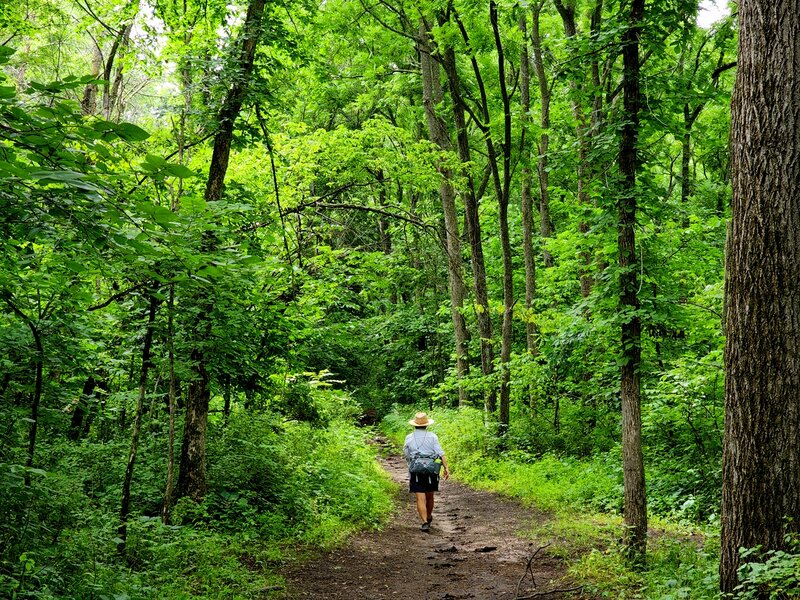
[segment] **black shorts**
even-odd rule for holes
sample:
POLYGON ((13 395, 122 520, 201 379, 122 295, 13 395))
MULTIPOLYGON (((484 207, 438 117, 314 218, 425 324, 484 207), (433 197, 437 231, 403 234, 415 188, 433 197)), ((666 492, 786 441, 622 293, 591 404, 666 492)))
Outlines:
POLYGON ((437 492, 439 484, 439 476, 432 474, 421 474, 409 473, 409 492, 437 492))

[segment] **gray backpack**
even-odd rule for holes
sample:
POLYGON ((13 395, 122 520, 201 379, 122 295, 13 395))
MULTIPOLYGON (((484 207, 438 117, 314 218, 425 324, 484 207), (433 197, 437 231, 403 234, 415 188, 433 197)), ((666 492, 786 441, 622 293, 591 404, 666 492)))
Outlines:
POLYGON ((442 464, 438 456, 431 451, 426 453, 422 450, 425 440, 423 438, 423 444, 418 447, 410 456, 409 469, 410 473, 417 474, 439 475, 442 464))

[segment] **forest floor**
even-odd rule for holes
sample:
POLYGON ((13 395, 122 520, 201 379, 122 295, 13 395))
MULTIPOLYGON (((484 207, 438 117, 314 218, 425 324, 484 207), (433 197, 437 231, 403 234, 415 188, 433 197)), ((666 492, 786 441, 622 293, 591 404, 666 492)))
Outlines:
POLYGON ((518 600, 540 598, 590 598, 577 591, 567 591, 575 586, 566 577, 567 565, 564 560, 547 554, 547 550, 519 533, 547 520, 548 516, 531 510, 515 502, 484 491, 478 491, 452 480, 441 482, 430 533, 421 531, 412 496, 407 490, 408 476, 405 462, 401 457, 391 456, 383 460, 384 468, 401 487, 392 519, 382 530, 358 534, 345 546, 287 566, 283 574, 287 580, 284 599, 373 600, 407 598, 430 600, 474 599, 479 600, 518 600))

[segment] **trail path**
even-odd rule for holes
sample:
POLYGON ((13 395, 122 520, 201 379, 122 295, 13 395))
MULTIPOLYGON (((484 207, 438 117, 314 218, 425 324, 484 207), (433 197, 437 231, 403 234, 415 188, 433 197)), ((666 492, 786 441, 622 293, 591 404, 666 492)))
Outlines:
POLYGON ((566 568, 563 562, 540 551, 531 562, 531 571, 527 570, 529 559, 540 546, 515 535, 529 523, 547 518, 533 513, 518 504, 487 492, 477 491, 450 480, 441 482, 430 533, 421 532, 411 496, 407 491, 407 472, 405 462, 400 456, 384 460, 384 467, 402 487, 395 516, 383 531, 358 534, 347 546, 319 556, 301 565, 290 566, 285 573, 288 585, 285 598, 295 600, 307 599, 346 600, 385 600, 399 598, 434 600, 474 599, 481 600, 510 600, 526 598, 572 598, 585 597, 565 592, 547 592, 572 587, 564 578, 566 568))

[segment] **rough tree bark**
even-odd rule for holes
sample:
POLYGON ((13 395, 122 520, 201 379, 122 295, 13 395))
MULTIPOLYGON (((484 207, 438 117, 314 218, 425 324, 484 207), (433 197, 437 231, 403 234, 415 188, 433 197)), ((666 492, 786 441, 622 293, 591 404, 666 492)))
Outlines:
POLYGON ((641 438, 640 375, 641 351, 641 320, 637 313, 639 308, 638 289, 638 264, 635 235, 637 203, 636 189, 637 159, 637 144, 639 124, 640 84, 639 43, 645 0, 632 0, 627 27, 623 35, 623 93, 624 121, 619 158, 619 168, 622 179, 622 187, 617 204, 618 212, 618 246, 620 273, 620 308, 624 317, 621 329, 621 351, 622 357, 621 378, 622 430, 624 482, 624 543, 629 557, 636 563, 643 563, 647 542, 647 516, 644 467, 641 438))
POLYGON ((730 593, 737 584, 737 569, 740 564, 739 548, 761 546, 763 551, 785 547, 785 534, 800 529, 800 113, 800 45, 800 0, 742 0, 738 5, 740 26, 738 69, 732 106, 732 218, 728 240, 726 270, 726 410, 723 458, 722 523, 720 574, 721 591, 730 593))

